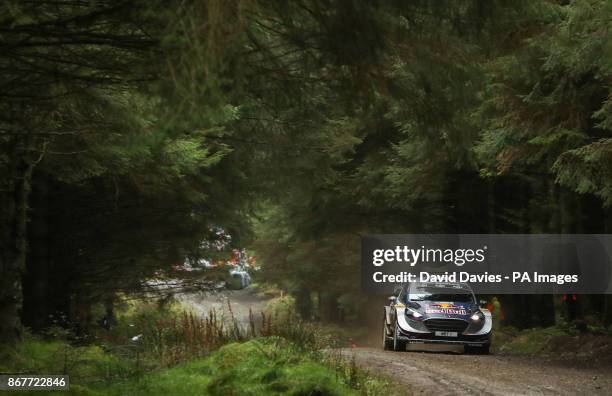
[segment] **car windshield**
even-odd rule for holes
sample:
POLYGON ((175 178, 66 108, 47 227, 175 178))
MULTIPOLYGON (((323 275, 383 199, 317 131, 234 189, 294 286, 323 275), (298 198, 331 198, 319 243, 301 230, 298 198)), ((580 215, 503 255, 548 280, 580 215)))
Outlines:
POLYGON ((474 302, 472 291, 459 285, 441 285, 419 284, 414 284, 411 288, 409 297, 410 301, 432 301, 441 302, 439 301, 448 302, 474 302))

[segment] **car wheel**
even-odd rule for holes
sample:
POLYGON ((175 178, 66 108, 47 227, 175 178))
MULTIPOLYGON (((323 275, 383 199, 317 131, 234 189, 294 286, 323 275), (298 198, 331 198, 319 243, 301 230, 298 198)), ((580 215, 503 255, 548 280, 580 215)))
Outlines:
POLYGON ((387 327, 386 320, 385 316, 383 316, 382 329, 382 339, 383 349, 386 350, 391 350, 393 347, 393 339, 387 335, 387 327))
POLYGON ((393 350, 396 351, 405 351, 406 349, 406 343, 403 341, 398 339, 398 328, 397 321, 394 326, 393 339, 393 350))

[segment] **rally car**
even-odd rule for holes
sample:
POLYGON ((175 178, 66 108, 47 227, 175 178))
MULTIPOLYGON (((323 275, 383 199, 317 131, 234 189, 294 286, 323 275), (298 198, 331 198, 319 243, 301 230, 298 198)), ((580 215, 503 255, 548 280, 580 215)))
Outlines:
POLYGON ((406 284, 399 288, 396 295, 389 297, 389 305, 384 307, 384 314, 382 330, 383 348, 387 350, 404 351, 407 343, 427 343, 457 345, 463 345, 466 353, 488 354, 490 348, 492 328, 492 320, 490 311, 480 307, 471 288, 466 283, 441 283, 415 282, 406 284))

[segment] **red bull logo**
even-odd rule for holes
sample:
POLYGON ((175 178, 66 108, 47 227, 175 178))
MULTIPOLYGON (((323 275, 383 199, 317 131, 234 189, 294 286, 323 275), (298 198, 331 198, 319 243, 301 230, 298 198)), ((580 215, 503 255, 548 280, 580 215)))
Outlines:
POLYGON ((450 303, 434 303, 436 304, 431 304, 426 308, 425 312, 428 314, 437 314, 458 315, 467 315, 467 311, 464 307, 450 303))

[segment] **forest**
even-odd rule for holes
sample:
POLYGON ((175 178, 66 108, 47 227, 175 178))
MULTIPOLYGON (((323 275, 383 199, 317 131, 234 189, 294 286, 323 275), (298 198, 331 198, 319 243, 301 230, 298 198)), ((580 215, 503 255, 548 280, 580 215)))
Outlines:
MULTIPOLYGON (((296 309, 303 320, 340 323, 352 321, 372 300, 361 293, 359 275, 359 235, 378 233, 552 233, 612 233, 612 3, 605 0, 463 0, 459 1, 257 0, 86 1, 80 0, 6 0, 0 6, 0 247, 0 338, 5 344, 48 328, 61 315, 63 326, 83 335, 93 329, 104 312, 111 313, 122 299, 150 297, 147 280, 166 275, 186 257, 222 257, 235 248, 247 248, 260 266, 258 282, 276 286, 295 299, 296 309), (218 228, 232 236, 226 252, 210 248, 219 237, 218 228)), ((519 329, 554 325, 559 319, 561 296, 499 295, 507 324, 519 329)), ((586 326, 608 327, 612 322, 612 297, 605 295, 583 295, 574 319, 586 326)))

